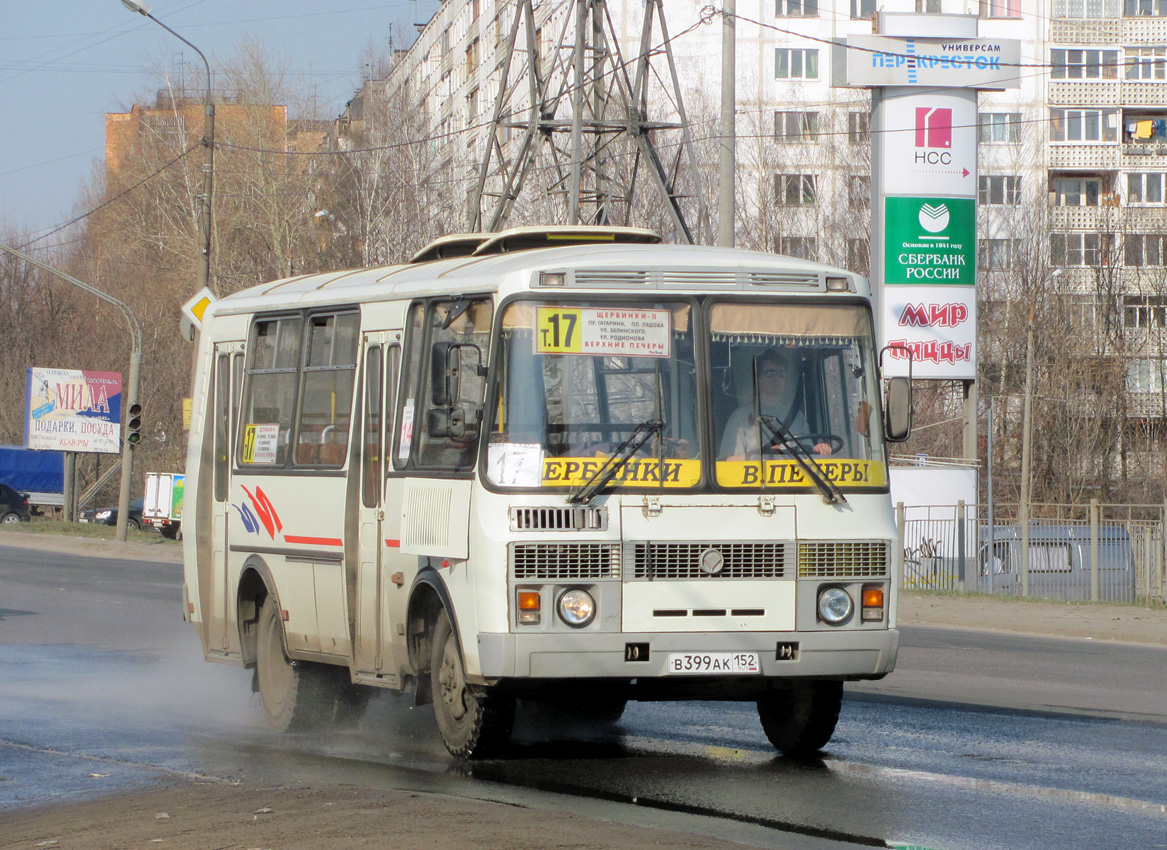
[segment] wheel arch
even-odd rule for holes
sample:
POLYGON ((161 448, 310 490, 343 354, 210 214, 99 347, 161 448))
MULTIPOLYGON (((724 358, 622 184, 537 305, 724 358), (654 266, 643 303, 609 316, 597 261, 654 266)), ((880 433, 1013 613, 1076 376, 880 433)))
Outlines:
POLYGON ((417 676, 421 688, 428 680, 423 674, 429 670, 432 648, 431 644, 434 626, 440 612, 445 610, 460 651, 462 643, 456 614, 444 581, 437 570, 427 564, 418 573, 411 587, 406 620, 408 660, 411 668, 417 676))
MULTIPOLYGON (((258 652, 257 635, 260 608, 269 594, 275 597, 279 609, 279 597, 271 570, 263 559, 256 555, 250 555, 244 563, 236 590, 236 607, 241 656, 244 667, 251 668, 255 666, 258 652)), ((282 638, 286 643, 286 634, 282 638)), ((287 652, 286 644, 283 651, 287 652)))

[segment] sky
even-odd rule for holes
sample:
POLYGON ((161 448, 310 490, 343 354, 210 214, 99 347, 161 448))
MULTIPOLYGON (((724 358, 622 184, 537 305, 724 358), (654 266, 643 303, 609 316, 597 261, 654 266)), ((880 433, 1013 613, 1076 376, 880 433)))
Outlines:
MULTIPOLYGON (((161 87, 163 70, 177 74, 181 65, 202 64, 195 52, 154 22, 130 11, 118 0, 0 0, 0 109, 6 130, 0 134, 0 227, 35 236, 86 212, 77 206, 81 184, 104 162, 105 112, 127 112, 136 99, 153 99, 153 92, 161 87)), ((440 5, 439 0, 155 0, 148 4, 152 15, 183 36, 207 56, 214 76, 217 62, 229 59, 244 35, 260 40, 271 53, 284 61, 304 92, 313 90, 323 116, 337 116, 361 83, 360 60, 371 41, 379 48, 408 46, 416 36, 415 23, 426 23, 440 5)), ((52 237, 36 245, 52 245, 52 237)))

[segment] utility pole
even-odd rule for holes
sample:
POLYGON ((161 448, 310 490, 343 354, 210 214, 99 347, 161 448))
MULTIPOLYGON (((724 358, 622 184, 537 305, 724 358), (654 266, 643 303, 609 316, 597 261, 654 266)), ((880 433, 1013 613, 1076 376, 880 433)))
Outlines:
POLYGON ((736 0, 723 0, 722 35, 721 120, 719 171, 718 230, 718 245, 724 247, 735 247, 736 203, 736 0))
POLYGON ((713 238, 663 9, 663 0, 645 0, 638 53, 626 61, 604 0, 571 0, 550 12, 540 3, 538 18, 533 0, 518 0, 502 56, 514 58, 502 62, 491 124, 487 131, 476 184, 469 195, 468 224, 472 231, 496 231, 505 228, 516 202, 533 177, 538 183, 539 199, 547 204, 547 220, 571 223, 629 223, 639 182, 645 175, 663 201, 679 241, 713 243, 713 238), (634 154, 620 185, 608 168, 616 141, 627 141, 634 154), (650 120, 650 88, 660 85, 673 108, 675 121, 650 120), (673 161, 664 162, 652 134, 672 130, 681 138, 673 161), (561 29, 548 56, 540 56, 538 33, 557 22, 561 29), (686 176, 692 187, 688 206, 696 206, 695 222, 689 222, 678 186, 680 176, 686 176), (652 59, 664 56, 667 72, 652 68, 652 59))
POLYGON ((1028 595, 1030 476, 1031 409, 1032 402, 1034 327, 1034 306, 1031 300, 1028 316, 1023 410, 1020 503, 1019 517, 1021 529, 1021 593, 1023 597, 1028 595))
POLYGON ((212 82, 210 65, 204 54, 191 42, 151 14, 149 5, 139 0, 121 0, 122 4, 132 12, 140 14, 152 21, 193 49, 204 63, 206 76, 206 89, 204 101, 204 125, 201 143, 204 147, 203 184, 200 200, 200 234, 202 238, 201 257, 196 270, 196 285, 199 291, 210 287, 211 273, 212 209, 214 162, 215 114, 212 90, 212 82))

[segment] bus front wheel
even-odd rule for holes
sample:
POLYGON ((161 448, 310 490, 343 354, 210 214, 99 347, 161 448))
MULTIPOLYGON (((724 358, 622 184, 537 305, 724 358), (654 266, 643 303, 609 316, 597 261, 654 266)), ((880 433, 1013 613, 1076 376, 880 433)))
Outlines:
POLYGON ((283 649, 283 627, 275 597, 269 594, 260 608, 257 636, 256 678, 261 699, 269 725, 278 731, 303 731, 321 725, 327 718, 331 688, 328 674, 332 672, 325 666, 288 659, 283 649))
POLYGON ((792 679, 783 688, 769 692, 758 699, 757 704, 759 716, 765 733, 771 744, 785 755, 797 758, 813 756, 828 743, 835 730, 842 702, 843 686, 842 681, 792 679))
POLYGON ((466 680, 464 667, 457 639, 446 612, 442 610, 434 627, 430 670, 432 691, 438 728, 444 744, 451 754, 465 758, 486 758, 502 753, 509 741, 515 713, 515 699, 496 694, 475 695, 466 680))

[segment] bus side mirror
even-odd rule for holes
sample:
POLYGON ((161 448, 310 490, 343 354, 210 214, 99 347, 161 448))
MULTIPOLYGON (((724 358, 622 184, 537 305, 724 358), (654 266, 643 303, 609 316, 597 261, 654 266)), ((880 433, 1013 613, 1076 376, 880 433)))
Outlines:
POLYGON ((905 442, 911 433, 913 408, 911 379, 903 376, 890 378, 887 388, 884 427, 886 439, 890 442, 905 442))
POLYGON ((437 342, 432 345, 430 374, 431 382, 431 404, 436 407, 451 407, 458 395, 460 380, 460 368, 459 345, 451 342, 437 342))
POLYGON ((477 417, 467 417, 467 411, 461 408, 451 409, 430 409, 427 413, 427 433, 429 437, 436 439, 450 439, 456 442, 472 442, 477 438, 479 429, 477 417))

